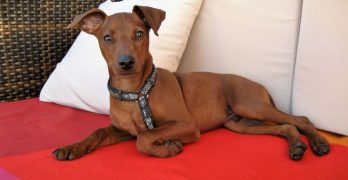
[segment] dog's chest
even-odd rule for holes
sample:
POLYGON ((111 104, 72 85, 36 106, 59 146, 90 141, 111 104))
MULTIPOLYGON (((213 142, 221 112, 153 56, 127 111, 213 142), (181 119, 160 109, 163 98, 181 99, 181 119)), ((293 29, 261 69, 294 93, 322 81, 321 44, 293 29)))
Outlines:
POLYGON ((119 107, 113 107, 110 114, 113 125, 118 128, 122 130, 126 131, 135 136, 137 136, 141 130, 142 131, 143 131, 147 129, 145 124, 140 113, 139 107, 138 106, 136 102, 133 103, 129 101, 126 107, 127 108, 118 106, 119 107))

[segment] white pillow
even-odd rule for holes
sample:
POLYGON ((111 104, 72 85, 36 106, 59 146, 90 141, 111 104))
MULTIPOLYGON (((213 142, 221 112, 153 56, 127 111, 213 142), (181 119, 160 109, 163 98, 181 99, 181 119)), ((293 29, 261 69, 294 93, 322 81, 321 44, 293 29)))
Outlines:
MULTIPOLYGON (((85 110, 105 114, 109 114, 109 96, 106 85, 108 77, 107 68, 105 61, 102 56, 98 45, 97 40, 94 36, 81 32, 68 52, 61 62, 57 64, 56 68, 51 75, 44 86, 40 94, 40 101, 52 102, 85 110)), ((126 0, 119 2, 112 2, 109 0, 100 5, 99 8, 109 15, 119 12, 131 12, 134 5, 141 5, 154 7, 166 11, 166 18, 163 22, 159 30, 159 37, 155 36, 150 30, 150 51, 153 57, 156 66, 167 69, 173 72, 177 69, 183 52, 185 48, 192 26, 201 6, 202 0, 126 0)))
POLYGON ((308 117, 317 128, 341 134, 348 136, 348 65, 348 20, 342 20, 348 18, 348 1, 304 1, 303 4, 300 33, 294 80, 292 102, 292 111, 294 115, 304 115, 308 117))
POLYGON ((234 74, 244 76, 265 86, 271 94, 276 105, 281 111, 289 113, 291 105, 292 82, 295 63, 299 24, 301 16, 301 11, 300 0, 259 0, 255 1, 251 0, 212 0, 203 2, 199 15, 195 21, 195 25, 192 29, 190 39, 182 58, 178 72, 205 71, 234 74))

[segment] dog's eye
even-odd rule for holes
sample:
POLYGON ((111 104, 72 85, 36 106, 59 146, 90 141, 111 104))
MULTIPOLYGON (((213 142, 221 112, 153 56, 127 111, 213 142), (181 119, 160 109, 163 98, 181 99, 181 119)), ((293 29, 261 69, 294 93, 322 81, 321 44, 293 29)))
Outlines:
POLYGON ((105 34, 104 39, 106 42, 111 42, 112 40, 112 39, 111 35, 106 35, 105 34))
POLYGON ((143 36, 143 32, 141 31, 137 31, 136 34, 136 39, 141 39, 143 36))

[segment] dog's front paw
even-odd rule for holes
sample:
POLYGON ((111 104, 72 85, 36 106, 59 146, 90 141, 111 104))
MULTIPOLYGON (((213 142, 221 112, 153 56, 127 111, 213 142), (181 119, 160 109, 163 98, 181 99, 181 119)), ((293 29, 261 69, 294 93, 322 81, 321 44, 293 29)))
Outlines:
POLYGON ((154 143, 154 148, 150 154, 155 156, 163 158, 175 156, 176 155, 183 151, 183 145, 180 141, 174 140, 159 140, 154 143))
POLYGON ((181 142, 180 141, 172 140, 168 140, 163 143, 164 148, 165 147, 168 148, 168 156, 166 157, 170 157, 175 155, 183 151, 183 146, 181 142))
POLYGON ((79 144, 72 144, 74 145, 65 146, 57 149, 52 152, 53 155, 55 155, 56 159, 61 160, 74 160, 79 158, 90 152, 91 150, 79 144))
POLYGON ((316 155, 321 156, 328 154, 330 150, 330 146, 327 140, 323 137, 319 135, 315 136, 314 136, 310 138, 309 139, 310 145, 312 150, 316 155))

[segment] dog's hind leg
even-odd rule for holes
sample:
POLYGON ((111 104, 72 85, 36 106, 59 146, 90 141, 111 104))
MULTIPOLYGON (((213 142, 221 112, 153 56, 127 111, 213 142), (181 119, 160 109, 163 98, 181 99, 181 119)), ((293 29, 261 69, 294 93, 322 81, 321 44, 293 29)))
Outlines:
POLYGON ((89 153, 97 148, 102 146, 109 145, 132 139, 135 137, 133 136, 128 133, 124 131, 122 131, 111 125, 111 126, 105 128, 101 128, 97 130, 80 142, 66 146, 64 146, 55 150, 52 154, 54 154, 58 160, 72 160, 77 159, 89 153))
POLYGON ((300 140, 300 134, 296 128, 295 126, 287 124, 279 125, 267 124, 262 122, 258 122, 250 120, 244 119, 243 119, 236 121, 232 120, 228 120, 224 125, 227 129, 240 133, 251 134, 264 134, 279 135, 284 137, 288 139, 289 145, 289 154, 290 158, 294 160, 298 160, 301 159, 306 149, 306 147, 305 143, 300 140))
POLYGON ((328 153, 330 149, 328 141, 322 136, 318 132, 314 126, 309 120, 309 119, 303 116, 292 116, 277 110, 274 106, 267 102, 255 102, 251 103, 237 103, 232 106, 232 110, 237 114, 242 117, 249 119, 259 120, 260 121, 271 122, 279 124, 287 124, 295 126, 299 131, 305 134, 309 141, 312 150, 316 155, 322 156, 328 153))

